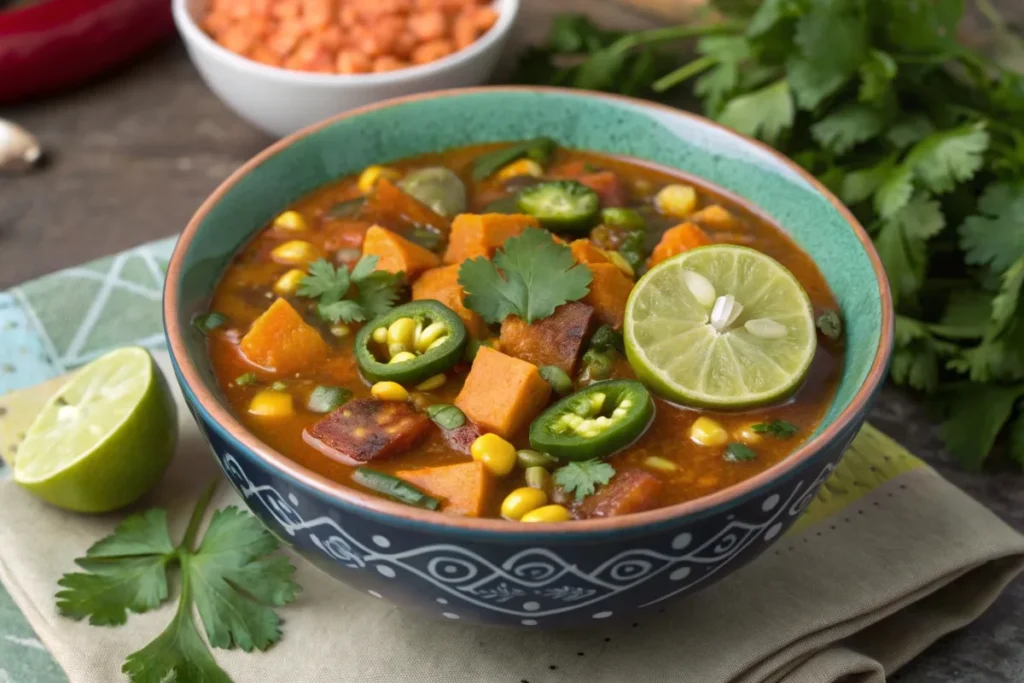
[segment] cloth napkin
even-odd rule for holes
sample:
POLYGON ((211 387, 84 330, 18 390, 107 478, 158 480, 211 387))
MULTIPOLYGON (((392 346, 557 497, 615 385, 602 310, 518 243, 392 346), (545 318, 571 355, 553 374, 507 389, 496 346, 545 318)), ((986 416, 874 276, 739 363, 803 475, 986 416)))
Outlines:
MULTIPOLYGON (((705 590, 628 624, 575 632, 540 632, 487 629, 439 622, 402 612, 389 604, 342 585, 295 556, 302 592, 297 602, 283 610, 285 637, 262 655, 218 650, 215 657, 237 683, 272 681, 311 683, 504 683, 605 682, 738 683, 878 683, 940 636, 975 619, 1024 566, 1024 538, 875 429, 866 427, 798 525, 754 563, 705 590)), ((9 480, 0 482, 0 579, 72 683, 109 683, 124 679, 119 669, 125 657, 157 635, 169 621, 174 606, 130 618, 127 628, 97 628, 60 617, 53 605, 57 579, 93 541, 111 532, 122 515, 82 516, 58 510, 39 502, 9 480)), ((218 470, 187 410, 179 404, 181 443, 174 462, 163 482, 139 507, 165 506, 179 535, 201 490, 218 470)), ((0 453, 13 460, 12 445, 58 382, 0 397, 0 453)), ((225 482, 215 500, 216 505, 242 504, 225 482)), ((159 365, 170 374, 166 352, 156 352, 159 365)))

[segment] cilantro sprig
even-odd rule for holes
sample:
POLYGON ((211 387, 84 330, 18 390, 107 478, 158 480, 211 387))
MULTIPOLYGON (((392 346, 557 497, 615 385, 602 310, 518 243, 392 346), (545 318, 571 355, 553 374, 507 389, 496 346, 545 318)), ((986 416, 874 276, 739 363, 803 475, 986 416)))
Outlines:
POLYGON ((597 460, 569 462, 555 471, 553 475, 553 482, 564 489, 567 494, 574 494, 577 502, 584 500, 586 497, 595 493, 597 486, 609 483, 616 473, 614 467, 608 463, 597 460))
POLYGON ((519 236, 508 239, 491 261, 481 257, 464 261, 460 268, 458 280, 465 292, 465 305, 479 314, 487 323, 500 324, 508 315, 515 315, 530 323, 550 316, 559 305, 586 297, 593 277, 589 269, 576 263, 568 246, 556 243, 549 232, 535 228, 528 228, 519 236))
POLYGON ((74 561, 84 571, 66 574, 58 581, 57 606, 62 615, 98 626, 119 626, 126 623, 129 612, 143 613, 154 609, 169 599, 168 570, 175 565, 180 569, 181 585, 177 609, 168 627, 148 645, 128 656, 121 670, 135 683, 157 683, 168 680, 231 683, 231 679, 218 665, 200 635, 193 616, 193 607, 198 613, 210 644, 215 647, 265 650, 281 638, 280 620, 273 609, 291 603, 301 588, 292 580, 295 569, 284 555, 275 554, 280 544, 255 518, 233 506, 215 511, 200 543, 196 546, 199 529, 216 486, 212 484, 198 500, 181 543, 175 546, 169 534, 167 512, 156 508, 124 520, 114 533, 91 546, 84 557, 74 561))
POLYGON ((344 265, 336 267, 324 259, 319 259, 309 266, 308 274, 300 283, 297 294, 305 297, 318 299, 317 311, 321 318, 331 323, 346 322, 362 322, 387 312, 398 299, 398 293, 403 281, 402 275, 375 270, 378 259, 375 255, 363 256, 350 271, 344 265), (344 298, 352 294, 352 298, 344 298))
MULTIPOLYGON (((524 55, 517 80, 662 96, 683 83, 689 84, 709 116, 745 134, 761 138, 801 164, 841 198, 871 233, 892 285, 898 315, 891 379, 927 394, 947 418, 942 430, 951 451, 968 467, 980 467, 999 436, 1005 436, 1010 456, 1024 466, 1024 109, 1024 44, 987 0, 974 0, 991 25, 984 54, 958 41, 966 3, 960 0, 711 0, 720 21, 625 34, 605 32, 579 16, 562 16, 553 23, 547 45, 524 55), (682 62, 662 44, 695 37, 696 58, 682 62), (1012 69, 999 59, 1016 55, 1018 61, 1012 69)), ((838 336, 842 328, 827 324, 822 334, 838 336)))

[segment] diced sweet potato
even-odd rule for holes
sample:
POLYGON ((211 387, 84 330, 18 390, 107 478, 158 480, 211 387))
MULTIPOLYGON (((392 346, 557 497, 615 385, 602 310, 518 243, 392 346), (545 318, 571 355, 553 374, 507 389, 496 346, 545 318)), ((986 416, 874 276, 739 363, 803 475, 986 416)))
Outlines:
POLYGON ((455 429, 442 429, 442 435, 447 446, 454 451, 469 455, 471 452, 471 445, 481 434, 479 428, 468 420, 465 424, 455 429))
POLYGON ((588 162, 578 159, 571 160, 559 163, 551 167, 548 172, 549 177, 559 179, 577 179, 581 176, 586 174, 592 168, 588 162))
POLYGON ((461 263, 464 259, 482 256, 491 259, 498 248, 502 246, 508 238, 520 235, 528 227, 538 227, 539 223, 534 217, 521 214, 460 214, 453 221, 447 249, 444 256, 444 262, 451 264, 461 263))
POLYGON ((408 450, 429 430, 431 422, 427 416, 418 412, 408 403, 365 398, 351 401, 338 408, 303 432, 303 437, 306 442, 328 456, 351 465, 357 465, 398 454, 408 450))
POLYGON ((509 316, 502 323, 499 343, 502 352, 540 366, 555 365, 570 375, 574 375, 577 363, 594 324, 594 309, 589 305, 578 302, 569 302, 557 308, 552 315, 532 324, 527 323, 517 316, 509 316))
POLYGON ((240 344, 241 350, 250 361, 265 368, 284 374, 296 373, 322 361, 328 356, 329 347, 317 330, 305 322, 302 317, 286 300, 279 298, 255 320, 240 344))
POLYGON ((602 250, 598 247, 589 239, 579 239, 572 242, 570 246, 573 256, 577 262, 583 264, 606 263, 610 263, 610 261, 602 250))
POLYGON ((579 182, 595 191, 599 196, 602 207, 621 207, 627 204, 627 189, 617 174, 612 171, 600 171, 583 175, 578 178, 579 182))
POLYGON ((576 509, 576 516, 583 518, 606 517, 625 515, 653 509, 659 506, 659 499, 663 486, 662 482, 654 475, 641 469, 627 469, 618 472, 608 484, 602 487, 593 495, 586 498, 576 509))
POLYGON ((728 210, 718 205, 710 205, 690 216, 690 219, 705 227, 715 230, 726 230, 734 228, 736 224, 736 219, 728 210))
POLYGON ((388 179, 382 177, 377 182, 373 191, 368 197, 361 214, 392 229, 406 233, 414 226, 430 226, 444 235, 448 233, 450 225, 447 219, 435 212, 429 207, 403 191, 388 179))
POLYGON ((633 283, 619 268, 612 264, 597 263, 587 265, 593 274, 593 278, 588 295, 583 299, 584 303, 588 304, 594 308, 596 317, 601 321, 612 326, 616 329, 621 329, 623 322, 627 299, 633 287, 633 283))
POLYGON ((470 335, 478 339, 484 338, 488 332, 486 324, 478 314, 463 305, 464 293, 458 282, 459 263, 430 269, 424 272, 412 285, 412 300, 431 299, 439 301, 457 313, 464 323, 470 335))
POLYGON ((652 267, 663 261, 690 249, 712 244, 713 240, 697 225, 691 222, 686 222, 669 229, 663 235, 658 244, 654 249, 648 261, 648 266, 652 267))
POLYGON ((483 346, 478 352, 462 389, 455 401, 455 405, 484 430, 509 439, 543 409, 550 395, 550 386, 540 375, 535 365, 483 346))
POLYGON ((480 462, 474 461, 463 463, 412 470, 400 470, 394 475, 433 496, 442 499, 442 512, 474 517, 479 517, 486 513, 486 504, 493 481, 492 477, 486 467, 480 462))
POLYGON ((374 225, 367 230, 363 241, 362 252, 364 256, 374 255, 378 257, 377 269, 393 273, 404 272, 409 280, 414 280, 424 271, 440 265, 439 257, 428 250, 380 226, 374 225))

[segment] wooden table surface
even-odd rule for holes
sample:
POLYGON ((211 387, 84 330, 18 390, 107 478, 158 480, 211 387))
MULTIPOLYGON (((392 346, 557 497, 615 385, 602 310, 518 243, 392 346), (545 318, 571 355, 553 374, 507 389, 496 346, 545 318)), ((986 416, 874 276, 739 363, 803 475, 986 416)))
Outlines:
MULTIPOLYGON (((199 204, 231 171, 271 141, 232 114, 205 87, 186 58, 183 48, 176 42, 163 47, 135 65, 96 84, 50 100, 0 110, 0 115, 25 125, 38 136, 54 158, 46 169, 24 177, 0 178, 0 290, 24 280, 180 231, 199 204)), ((1019 683, 1024 680, 1024 581, 1018 579, 977 622, 939 642, 892 679, 906 683, 953 681, 960 683, 1019 683)), ((1019 530, 1024 531, 1024 476, 1017 474, 967 474, 952 465, 921 405, 908 395, 887 386, 869 418, 1019 530)), ((561 11, 586 11, 607 26, 639 28, 651 25, 652 18, 604 0, 527 0, 515 38, 519 45, 541 38, 552 14, 561 11)), ((1007 7, 1024 7, 1020 0, 999 3, 1007 7)))

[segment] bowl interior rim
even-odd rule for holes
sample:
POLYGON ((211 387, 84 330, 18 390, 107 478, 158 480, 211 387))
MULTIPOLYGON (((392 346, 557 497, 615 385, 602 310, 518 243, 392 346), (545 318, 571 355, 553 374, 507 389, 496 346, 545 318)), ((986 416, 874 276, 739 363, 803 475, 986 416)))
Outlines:
POLYGON ((352 110, 297 131, 266 148, 234 172, 201 205, 180 236, 169 263, 164 291, 163 312, 169 352, 186 394, 190 394, 222 436, 254 454, 269 467, 340 504, 351 506, 364 514, 375 514, 391 523, 413 523, 464 531, 534 536, 548 534, 564 538, 592 533, 649 527, 689 516, 705 516, 720 506, 748 498, 770 484, 789 475, 838 438, 851 421, 865 410, 885 378, 893 346, 894 318, 890 287, 883 265, 865 229, 837 197, 808 172, 767 145, 737 133, 699 115, 655 103, 622 96, 552 87, 485 86, 472 88, 438 91, 396 98, 352 110), (873 268, 881 301, 878 345, 867 376, 847 406, 827 426, 778 463, 750 478, 710 495, 658 509, 616 517, 580 520, 568 524, 544 523, 525 525, 500 519, 460 517, 423 510, 358 491, 308 470, 258 439, 225 406, 200 376, 194 359, 189 356, 178 319, 178 285, 181 278, 185 254, 207 213, 233 185, 264 161, 301 138, 341 120, 402 104, 439 97, 456 97, 464 94, 501 92, 558 94, 651 108, 688 119, 696 125, 713 127, 735 138, 740 143, 760 148, 806 181, 817 192, 824 196, 852 228, 873 268))

